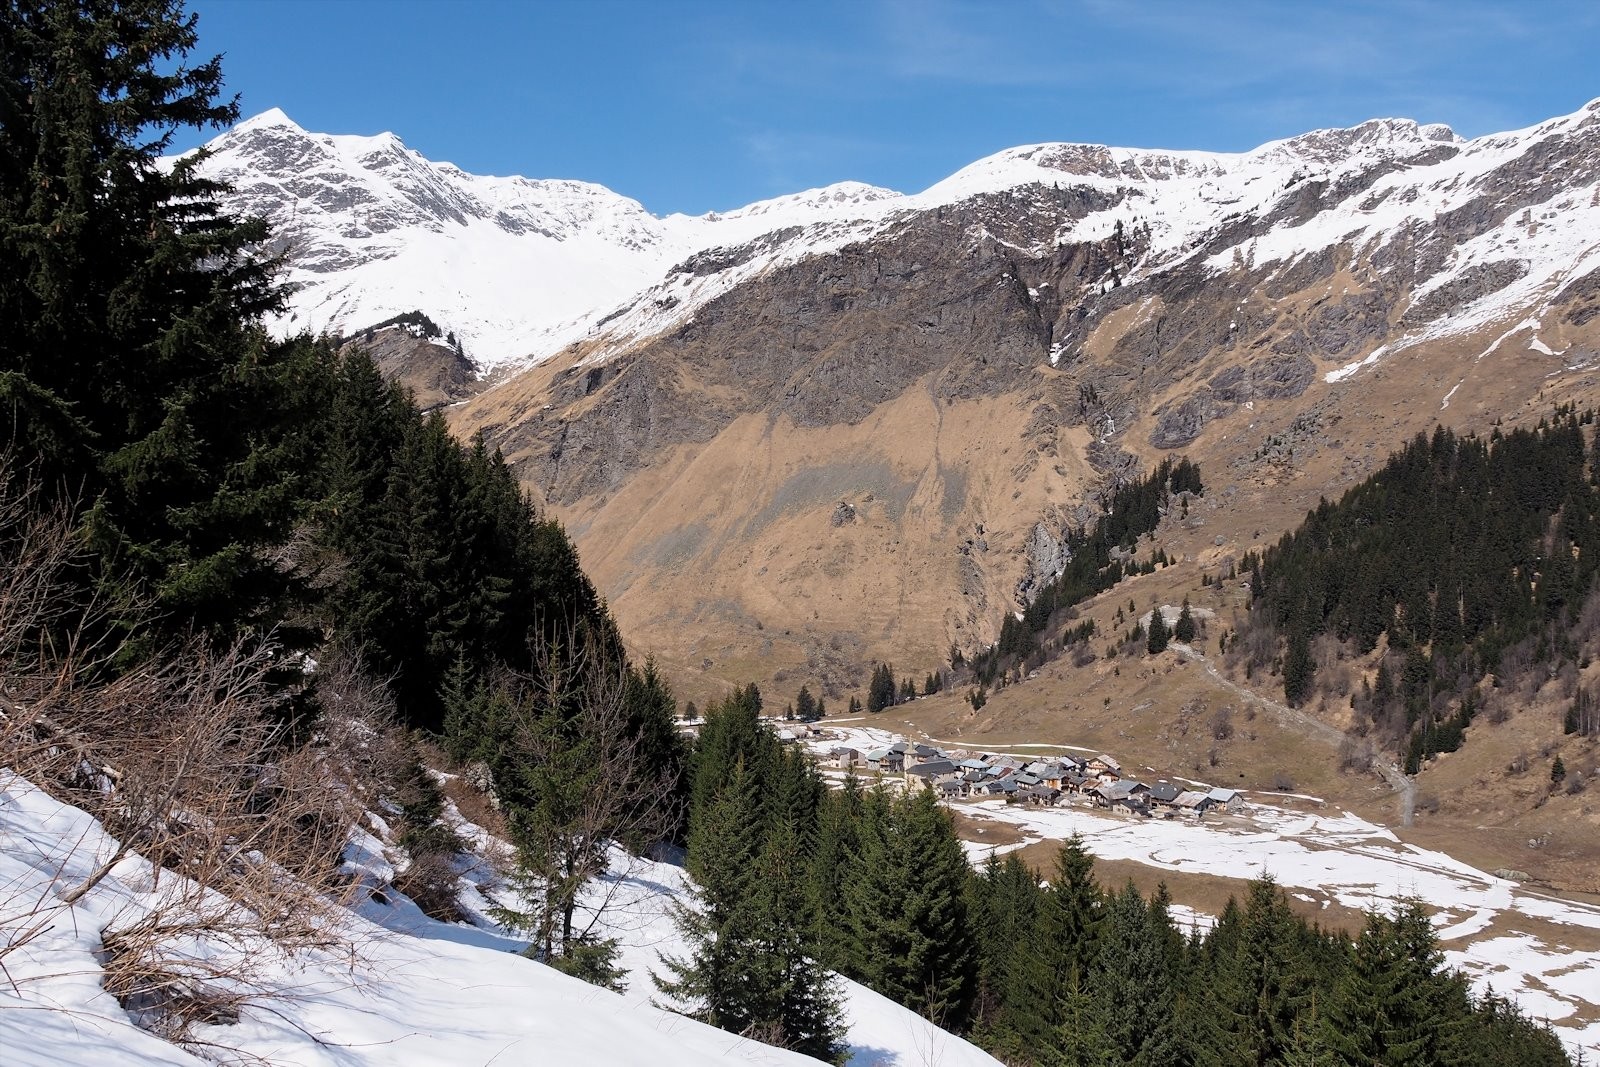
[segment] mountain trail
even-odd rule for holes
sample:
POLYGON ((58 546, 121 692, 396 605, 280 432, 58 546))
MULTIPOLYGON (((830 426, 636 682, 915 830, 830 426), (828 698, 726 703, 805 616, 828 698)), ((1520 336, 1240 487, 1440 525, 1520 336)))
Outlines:
MULTIPOLYGON (((1174 641, 1169 646, 1183 656, 1201 663, 1208 675, 1221 685, 1239 695, 1273 711, 1280 720, 1292 723, 1313 737, 1336 748, 1342 744, 1346 736, 1343 732, 1300 711, 1266 697, 1225 677, 1205 654, 1190 646, 1174 641)), ((1415 804, 1416 784, 1395 762, 1375 763, 1375 768, 1400 798, 1402 827, 1412 826, 1415 804)))

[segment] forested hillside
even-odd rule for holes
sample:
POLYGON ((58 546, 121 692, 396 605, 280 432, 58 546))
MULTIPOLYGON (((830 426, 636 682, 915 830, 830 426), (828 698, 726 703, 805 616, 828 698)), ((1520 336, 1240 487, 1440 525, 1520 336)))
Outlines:
POLYGON ((1133 887, 1101 886, 1083 841, 1069 840, 1044 878, 1014 855, 971 870, 949 815, 929 788, 897 793, 848 779, 842 789, 825 790, 813 769, 758 721, 759 695, 746 691, 711 710, 693 759, 688 867, 698 883, 700 908, 679 918, 696 953, 671 964, 661 986, 667 995, 699 1005, 700 1017, 727 1028, 763 1027, 816 1054, 826 1051, 835 1008, 815 960, 974 1040, 1009 1064, 1057 1065, 1422 1064, 1562 1064, 1568 1061, 1557 1038, 1500 997, 1473 997, 1465 978, 1446 969, 1422 901, 1410 901, 1389 914, 1370 913, 1359 938, 1318 928, 1295 916, 1283 891, 1266 878, 1253 884, 1244 902, 1231 901, 1210 931, 1184 933, 1173 919, 1164 886, 1148 900, 1133 887))
POLYGON ((1331 638, 1356 659, 1378 652, 1372 676, 1352 695, 1353 731, 1373 734, 1404 753, 1409 774, 1431 756, 1460 748, 1466 729, 1491 698, 1504 716, 1551 678, 1560 679, 1570 704, 1565 731, 1593 736, 1600 727, 1580 675, 1595 654, 1600 618, 1595 585, 1600 569, 1600 499, 1593 414, 1563 409, 1531 429, 1495 430, 1487 438, 1458 435, 1442 427, 1399 450, 1380 471, 1333 503, 1325 501, 1276 545, 1243 561, 1255 595, 1250 627, 1260 636, 1282 636, 1282 659, 1265 660, 1275 641, 1250 640, 1252 669, 1277 666, 1288 703, 1301 705, 1324 690, 1310 646, 1319 637, 1331 638))
MULTIPOLYGON (((284 299, 260 221, 232 217, 217 204, 223 188, 196 175, 203 158, 162 161, 175 130, 235 122, 217 59, 192 63, 196 19, 173 0, 12 3, 0 15, 0 427, 1 453, 0 761, 92 812, 124 841, 223 891, 245 893, 227 872, 237 849, 296 874, 267 885, 243 922, 267 937, 315 925, 316 904, 345 894, 337 875, 346 835, 368 806, 387 811, 411 860, 411 889, 449 913, 450 856, 463 845, 438 823, 442 799, 417 760, 426 739, 486 763, 523 863, 539 872, 577 863, 591 879, 610 838, 652 827, 636 848, 676 834, 681 755, 671 699, 649 669, 636 670, 563 529, 528 501, 498 453, 456 441, 357 352, 340 358, 330 337, 270 338, 260 319, 284 299), (596 747, 627 755, 617 773, 660 817, 553 805, 544 779, 523 767, 542 754, 596 747), (304 922, 281 923, 263 902, 291 883, 311 890, 274 906, 303 912, 304 922)), ((545 942, 544 960, 559 965, 579 948, 573 935, 545 942)), ((181 1005, 164 1001, 153 1022, 184 1034, 181 1005)), ((541 926, 571 901, 546 892, 535 904, 541 926)), ((618 784, 585 782, 589 798, 618 784)))

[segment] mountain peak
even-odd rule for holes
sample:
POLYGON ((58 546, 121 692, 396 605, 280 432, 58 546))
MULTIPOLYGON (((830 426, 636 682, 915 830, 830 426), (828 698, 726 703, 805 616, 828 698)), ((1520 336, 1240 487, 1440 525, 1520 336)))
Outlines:
POLYGON ((296 123, 280 107, 272 107, 236 124, 230 132, 235 133, 245 133, 256 130, 277 128, 304 134, 306 131, 296 123))

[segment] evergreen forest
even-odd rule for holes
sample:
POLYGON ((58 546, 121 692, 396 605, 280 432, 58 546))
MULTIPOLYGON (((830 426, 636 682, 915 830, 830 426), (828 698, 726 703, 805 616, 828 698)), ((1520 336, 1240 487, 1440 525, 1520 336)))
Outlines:
MULTIPOLYGON (((1435 754, 1458 749, 1475 715, 1500 691, 1527 699, 1540 676, 1563 678, 1568 698, 1565 732, 1594 735, 1600 728, 1578 674, 1595 652, 1600 613, 1595 594, 1600 557, 1600 457, 1592 413, 1561 409, 1535 427, 1493 431, 1487 438, 1459 435, 1443 427, 1413 440, 1373 475, 1334 503, 1323 500, 1299 528, 1259 555, 1246 556, 1240 571, 1249 573, 1253 597, 1250 625, 1273 640, 1254 643, 1257 649, 1283 648, 1274 660, 1288 704, 1304 704, 1323 691, 1311 647, 1319 637, 1332 640, 1353 657, 1380 651, 1374 678, 1353 694, 1357 732, 1374 734, 1403 754, 1408 774, 1435 754)), ((1258 655, 1250 667, 1268 666, 1258 655)))

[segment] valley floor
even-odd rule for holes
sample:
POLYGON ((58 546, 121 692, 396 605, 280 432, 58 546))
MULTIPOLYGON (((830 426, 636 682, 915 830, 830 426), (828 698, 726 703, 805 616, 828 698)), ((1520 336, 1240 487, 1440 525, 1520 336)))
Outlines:
MULTIPOLYGON (((1313 796, 1254 792, 1244 815, 1208 814, 1202 822, 1112 814, 1096 809, 1081 795, 1054 807, 1012 804, 998 798, 955 800, 949 806, 961 815, 975 863, 987 855, 1079 835, 1098 862, 1115 867, 1130 863, 1149 868, 1168 880, 1175 899, 1196 922, 1208 922, 1217 896, 1186 892, 1192 875, 1244 881, 1270 874, 1312 918, 1330 925, 1349 925, 1364 909, 1382 909, 1404 897, 1419 897, 1431 910, 1448 962, 1472 976, 1476 988, 1514 997, 1531 1016, 1551 1022, 1571 1047, 1591 1059, 1600 1053, 1600 906, 1546 894, 1477 869, 1446 854, 1404 842, 1392 830, 1313 796)), ((831 720, 822 725, 833 736, 809 742, 820 756, 841 745, 867 750, 892 744, 903 736, 858 720, 831 720)), ((1071 749, 1071 745, 1008 745, 1006 751, 1033 757, 1071 749)), ((1050 861, 1035 852, 1046 871, 1050 861)))

